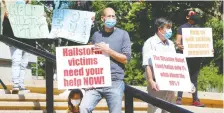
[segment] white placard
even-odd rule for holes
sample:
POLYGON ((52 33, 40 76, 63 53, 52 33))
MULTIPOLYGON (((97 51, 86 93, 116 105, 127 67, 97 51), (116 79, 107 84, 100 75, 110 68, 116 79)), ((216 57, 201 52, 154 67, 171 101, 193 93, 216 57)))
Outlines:
POLYGON ((183 44, 184 48, 183 53, 186 57, 212 57, 214 56, 213 51, 213 41, 212 32, 212 28, 182 28, 182 36, 183 44))
POLYGON ((161 53, 151 52, 151 57, 155 78, 160 90, 178 91, 191 92, 191 83, 189 75, 188 67, 187 66, 186 59, 183 54, 179 54, 161 53))
POLYGON ((46 19, 46 18, 44 15, 44 7, 40 5, 21 4, 17 4, 13 2, 8 1, 6 4, 8 13, 8 17, 13 31, 15 37, 20 38, 34 39, 45 38, 49 35, 48 25, 46 19))
POLYGON ((56 38, 60 37, 63 38, 76 42, 80 43, 85 44, 88 42, 90 35, 91 28, 92 24, 92 17, 96 16, 95 15, 95 13, 93 12, 84 11, 67 9, 55 9, 53 13, 52 26, 52 28, 50 33, 49 38, 56 38))
POLYGON ((87 45, 83 46, 77 46, 61 47, 57 47, 56 50, 57 71, 58 84, 58 88, 61 89, 68 89, 81 88, 102 87, 106 87, 111 86, 111 78, 110 63, 110 59, 108 55, 103 53, 100 51, 94 51, 93 47, 95 46, 93 45, 87 45))

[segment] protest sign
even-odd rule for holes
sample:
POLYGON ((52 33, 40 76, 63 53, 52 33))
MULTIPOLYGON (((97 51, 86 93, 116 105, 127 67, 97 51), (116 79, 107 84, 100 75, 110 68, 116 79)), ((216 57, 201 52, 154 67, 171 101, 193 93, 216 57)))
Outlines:
POLYGON ((110 64, 110 60, 109 56, 104 53, 100 51, 95 51, 93 47, 95 46, 93 45, 86 45, 84 46, 77 46, 61 47, 57 47, 56 50, 57 71, 58 85, 58 89, 66 89, 83 88, 100 87, 104 87, 111 86, 111 77, 110 64))
POLYGON ((46 17, 44 17, 44 7, 39 5, 21 4, 16 4, 15 2, 7 1, 6 4, 7 9, 8 13, 8 17, 15 37, 20 38, 34 39, 43 38, 47 38, 47 37, 49 34, 48 25, 46 19, 46 17))
POLYGON ((151 52, 151 57, 153 68, 155 78, 160 90, 178 91, 191 92, 191 83, 189 75, 188 67, 187 66, 186 59, 183 54, 179 54, 161 53, 151 52))
POLYGON ((93 12, 84 11, 65 9, 55 9, 53 13, 52 24, 52 28, 50 33, 49 38, 55 38, 59 37, 67 39, 71 41, 77 42, 79 43, 86 44, 88 41, 90 36, 90 32, 92 24, 92 22, 91 18, 95 16, 95 13, 93 12))
POLYGON ((213 43, 212 32, 212 28, 182 28, 182 34, 183 44, 184 48, 183 53, 186 57, 213 57, 213 43))

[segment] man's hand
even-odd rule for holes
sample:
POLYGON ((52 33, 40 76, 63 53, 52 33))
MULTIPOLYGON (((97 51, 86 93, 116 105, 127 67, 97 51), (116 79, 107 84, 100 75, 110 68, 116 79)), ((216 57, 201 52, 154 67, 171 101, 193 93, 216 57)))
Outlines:
POLYGON ((91 18, 92 22, 96 21, 95 20, 95 16, 94 16, 91 18))
POLYGON ((95 50, 96 51, 100 51, 104 52, 108 54, 110 50, 109 46, 107 45, 103 42, 96 44, 95 45, 94 51, 95 50))
POLYGON ((95 17, 94 15, 91 19, 92 21, 92 25, 94 25, 95 17))
POLYGON ((177 44, 178 49, 182 50, 183 52, 184 46, 180 44, 179 44, 177 44))
POLYGON ((110 48, 109 47, 108 45, 103 42, 97 44, 95 44, 94 51, 101 51, 107 54, 115 60, 123 64, 126 64, 128 61, 127 56, 124 54, 117 52, 110 48))
POLYGON ((149 82, 151 85, 152 90, 157 91, 159 91, 159 88, 157 83, 153 80, 149 80, 149 82))
POLYGON ((176 36, 176 44, 178 48, 178 49, 183 51, 184 48, 182 44, 182 35, 178 34, 176 36))

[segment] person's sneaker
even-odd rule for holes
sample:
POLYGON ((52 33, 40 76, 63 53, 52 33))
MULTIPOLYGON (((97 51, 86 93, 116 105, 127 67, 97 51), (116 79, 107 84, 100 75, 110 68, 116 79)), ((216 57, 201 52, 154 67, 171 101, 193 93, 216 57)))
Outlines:
POLYGON ((19 86, 13 86, 12 90, 12 94, 18 94, 19 90, 20 90, 19 86))
POLYGON ((182 99, 178 97, 176 101, 177 106, 178 105, 182 105, 182 99))
POLYGON ((194 100, 192 104, 193 105, 199 107, 205 107, 205 105, 198 100, 194 100))
POLYGON ((57 75, 58 74, 54 73, 53 78, 56 82, 57 79, 57 75))

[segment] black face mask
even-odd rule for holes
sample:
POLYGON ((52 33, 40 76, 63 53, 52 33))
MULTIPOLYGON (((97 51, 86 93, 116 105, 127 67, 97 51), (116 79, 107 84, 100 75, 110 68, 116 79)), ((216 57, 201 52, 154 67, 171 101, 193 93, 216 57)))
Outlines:
POLYGON ((191 18, 189 19, 194 21, 194 24, 193 25, 197 24, 199 21, 199 17, 197 15, 193 15, 190 17, 191 18))

